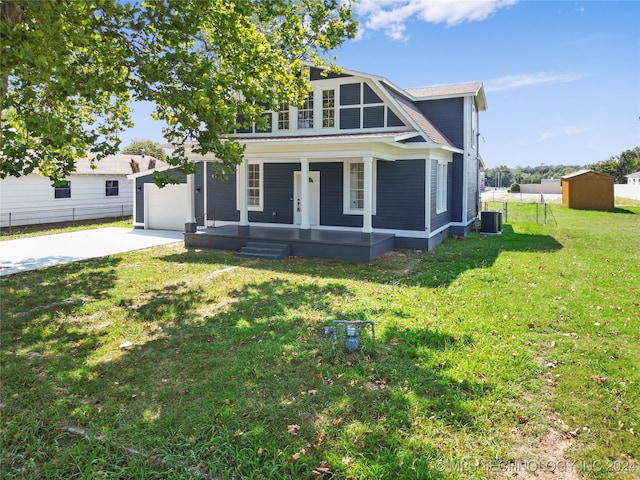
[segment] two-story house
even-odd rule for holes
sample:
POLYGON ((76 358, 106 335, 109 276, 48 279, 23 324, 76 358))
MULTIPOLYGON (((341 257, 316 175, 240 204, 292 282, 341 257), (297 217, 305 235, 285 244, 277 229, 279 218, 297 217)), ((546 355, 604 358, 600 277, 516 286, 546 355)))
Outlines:
POLYGON ((134 223, 140 227, 155 228, 163 215, 179 215, 187 225, 185 233, 185 246, 236 249, 259 254, 266 246, 246 247, 249 242, 277 243, 293 255, 370 260, 394 248, 431 249, 448 236, 464 236, 475 226, 479 208, 479 190, 478 113, 487 109, 481 82, 403 90, 383 77, 348 70, 323 76, 318 68, 308 67, 312 89, 300 109, 286 103, 267 113, 270 121, 266 131, 237 132, 232 135, 246 145, 244 161, 232 176, 222 181, 211 176, 213 157, 193 156, 198 165, 198 173, 182 179, 184 184, 164 193, 153 186, 150 174, 135 174, 134 223), (145 195, 175 197, 165 203, 145 200, 145 195), (159 211, 157 204, 172 205, 159 211))

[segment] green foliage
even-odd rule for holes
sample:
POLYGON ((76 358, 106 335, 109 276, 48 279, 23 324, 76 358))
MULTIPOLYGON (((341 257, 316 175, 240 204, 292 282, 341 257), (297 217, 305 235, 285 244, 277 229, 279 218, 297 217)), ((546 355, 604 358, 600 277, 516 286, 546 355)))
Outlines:
POLYGON ((520 185, 517 183, 512 183, 509 189, 511 193, 519 193, 521 190, 520 185))
POLYGON ((595 171, 613 176, 617 184, 626 184, 627 182, 626 175, 640 171, 640 147, 633 148, 635 149, 625 151, 617 157, 612 157, 607 160, 592 165, 589 167, 595 171))
POLYGON ((165 139, 178 147, 167 161, 189 174, 195 167, 187 158, 187 145, 194 144, 193 153, 214 153, 229 170, 242 160, 243 148, 238 142, 226 140, 226 135, 239 127, 253 124, 264 125, 264 108, 282 102, 299 103, 304 96, 308 81, 299 74, 303 60, 330 66, 334 60, 327 53, 355 34, 357 24, 352 18, 352 4, 330 0, 277 0, 266 2, 211 0, 172 0, 141 2, 67 0, 54 2, 35 0, 3 0, 0 4, 0 68, 2 131, 0 147, 0 177, 25 175, 35 169, 55 180, 63 178, 74 169, 75 160, 92 152, 98 160, 119 150, 118 132, 132 126, 128 104, 133 100, 155 102, 154 118, 166 122, 165 139))
POLYGON ((133 139, 126 147, 121 150, 123 154, 141 155, 144 154, 159 160, 165 160, 167 155, 163 148, 157 143, 151 140, 133 139))

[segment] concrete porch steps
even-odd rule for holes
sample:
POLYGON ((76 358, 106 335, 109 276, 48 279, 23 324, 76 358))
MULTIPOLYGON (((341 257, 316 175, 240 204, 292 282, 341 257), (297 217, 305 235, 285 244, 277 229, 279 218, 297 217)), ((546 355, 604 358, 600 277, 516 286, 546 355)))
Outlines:
POLYGON ((270 243, 262 242, 247 242, 246 246, 242 247, 237 255, 242 257, 275 260, 283 259, 291 255, 291 246, 288 244, 270 243))

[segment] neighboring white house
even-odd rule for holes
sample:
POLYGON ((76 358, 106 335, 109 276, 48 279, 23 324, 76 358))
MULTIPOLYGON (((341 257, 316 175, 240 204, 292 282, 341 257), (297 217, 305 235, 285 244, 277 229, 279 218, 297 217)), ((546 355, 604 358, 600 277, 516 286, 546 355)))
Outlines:
POLYGON ((138 165, 141 172, 167 164, 147 156, 118 154, 107 157, 95 163, 96 168, 91 168, 90 158, 77 160, 76 171, 68 176, 64 184, 54 188, 50 179, 34 173, 20 177, 8 177, 0 180, 0 226, 4 227, 102 218, 131 216, 133 211, 133 181, 127 178, 138 165))
POLYGON ((628 185, 640 185, 640 172, 636 172, 628 175, 626 175, 628 185))

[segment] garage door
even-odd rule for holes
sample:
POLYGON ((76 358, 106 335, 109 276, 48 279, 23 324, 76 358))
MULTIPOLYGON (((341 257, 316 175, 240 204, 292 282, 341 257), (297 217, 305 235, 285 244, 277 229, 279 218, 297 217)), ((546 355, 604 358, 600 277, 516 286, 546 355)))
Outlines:
POLYGON ((145 184, 145 228, 153 229, 172 230, 183 231, 188 215, 188 192, 186 184, 174 185, 170 185, 160 188, 154 184, 145 184))

